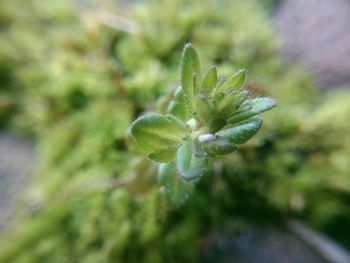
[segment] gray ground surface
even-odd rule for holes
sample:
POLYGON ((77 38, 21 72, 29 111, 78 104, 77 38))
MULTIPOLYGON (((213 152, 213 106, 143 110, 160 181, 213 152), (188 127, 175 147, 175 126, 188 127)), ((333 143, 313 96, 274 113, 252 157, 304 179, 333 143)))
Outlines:
POLYGON ((330 262, 325 260, 315 251, 299 240, 296 236, 285 230, 272 228, 251 227, 237 235, 222 235, 214 241, 210 249, 207 250, 208 254, 204 256, 206 262, 229 263, 233 262, 238 263, 325 263, 330 262))
POLYGON ((30 183, 30 176, 33 170, 35 162, 35 157, 34 148, 32 144, 15 136, 3 133, 0 132, 0 231, 11 221, 11 217, 19 206, 19 200, 23 192, 30 183))

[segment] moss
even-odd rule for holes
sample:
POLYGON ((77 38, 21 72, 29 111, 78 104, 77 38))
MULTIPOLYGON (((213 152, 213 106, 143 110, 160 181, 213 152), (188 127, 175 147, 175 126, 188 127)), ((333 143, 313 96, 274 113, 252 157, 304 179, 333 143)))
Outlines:
POLYGON ((39 1, 15 1, 1 5, 1 58, 2 84, 11 88, 1 88, 1 96, 12 100, 17 109, 0 107, 9 116, 6 127, 33 136, 37 140, 41 160, 36 183, 28 195, 28 201, 32 206, 20 220, 2 239, 0 249, 1 262, 195 262, 201 252, 203 242, 212 234, 251 222, 264 223, 279 222, 289 216, 299 217, 349 246, 348 227, 335 225, 339 217, 344 223, 350 216, 345 206, 349 196, 349 163, 346 157, 350 155, 348 115, 350 94, 321 94, 314 90, 312 80, 299 69, 281 62, 277 50, 271 22, 257 1, 136 1, 116 13, 125 14, 140 27, 142 31, 131 33, 109 27, 99 20, 95 12, 79 11, 68 1, 58 1, 53 5, 39 1), (154 176, 154 164, 146 160, 134 164, 138 153, 127 148, 127 128, 133 119, 141 113, 156 108, 157 100, 177 87, 179 77, 178 68, 181 49, 186 41, 194 41, 204 59, 203 64, 209 69, 210 63, 215 62, 224 75, 243 67, 249 68, 249 88, 257 93, 274 97, 279 101, 279 106, 274 112, 268 113, 262 133, 236 153, 219 160, 198 185, 191 199, 182 207, 174 210, 167 207, 160 198, 154 176))

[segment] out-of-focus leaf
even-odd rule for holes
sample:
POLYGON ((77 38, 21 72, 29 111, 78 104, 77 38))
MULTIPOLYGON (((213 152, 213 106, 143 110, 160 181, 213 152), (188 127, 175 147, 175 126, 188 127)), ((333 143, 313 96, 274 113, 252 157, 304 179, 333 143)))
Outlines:
POLYGON ((148 191, 153 187, 154 187, 156 183, 156 179, 155 175, 156 171, 156 164, 144 157, 135 158, 131 164, 129 169, 125 171, 125 176, 127 176, 131 179, 127 181, 127 187, 132 193, 136 195, 140 195, 144 194, 148 191))
POLYGON ((201 122, 205 124, 210 122, 213 118, 214 116, 214 112, 212 111, 212 107, 209 102, 207 98, 203 96, 200 95, 195 97, 196 115, 201 122))
POLYGON ((214 89, 217 83, 217 71, 216 66, 212 66, 205 77, 203 81, 202 88, 205 92, 207 91, 211 92, 210 91, 214 89))
POLYGON ((249 118, 253 116, 266 111, 269 110, 277 105, 276 101, 270 98, 254 98, 256 99, 247 100, 240 106, 243 107, 252 107, 249 110, 236 114, 229 118, 228 123, 233 124, 249 118))
POLYGON ((143 116, 139 118, 132 124, 131 128, 131 132, 136 142, 143 150, 147 152, 151 152, 165 149, 179 144, 186 133, 186 125, 182 121, 175 117, 171 115, 149 114, 150 115, 143 116))
POLYGON ((174 98, 170 103, 167 111, 168 113, 173 115, 185 122, 189 119, 189 111, 188 106, 183 89, 180 86, 176 91, 174 95, 174 98))
POLYGON ((223 128, 224 129, 216 133, 216 136, 223 138, 233 143, 237 144, 241 144, 247 141, 248 140, 258 132, 262 125, 262 119, 258 117, 253 117, 247 120, 236 124, 232 126, 228 126, 223 128))
POLYGON ((216 92, 222 92, 226 93, 229 88, 236 90, 240 89, 241 87, 244 83, 246 77, 247 71, 248 70, 242 69, 233 75, 226 81, 220 86, 216 92))
POLYGON ((188 140, 187 139, 180 147, 177 152, 176 161, 177 159, 177 166, 178 170, 180 173, 181 177, 185 179, 186 180, 191 180, 199 177, 203 175, 203 174, 207 169, 207 158, 203 156, 197 156, 193 148, 192 141, 188 140))
POLYGON ((187 200, 194 190, 194 182, 188 182, 183 180, 179 175, 177 171, 175 162, 165 164, 161 164, 158 169, 158 179, 160 186, 161 184, 160 190, 161 194, 166 201, 172 205, 176 207, 180 206, 187 200))

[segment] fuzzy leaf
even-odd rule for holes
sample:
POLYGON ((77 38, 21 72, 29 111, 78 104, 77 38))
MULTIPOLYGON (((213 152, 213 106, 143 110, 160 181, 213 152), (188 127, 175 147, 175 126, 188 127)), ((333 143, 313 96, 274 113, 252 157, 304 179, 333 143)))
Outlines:
POLYGON ((231 88, 235 90, 239 90, 243 84, 244 84, 247 72, 247 70, 243 69, 233 75, 225 82, 220 86, 216 92, 222 92, 226 93, 229 88, 231 88))
POLYGON ((175 162, 165 164, 161 164, 158 169, 158 179, 160 186, 161 184, 160 190, 161 194, 165 200, 173 206, 178 207, 182 205, 189 197, 193 192, 195 188, 194 182, 188 182, 183 180, 179 175, 177 171, 175 162))
POLYGON ((205 152, 212 156, 228 154, 236 150, 237 150, 237 146, 229 141, 225 139, 221 138, 216 138, 214 141, 206 142, 202 144, 202 147, 205 152))
POLYGON ((191 43, 185 45, 183 52, 182 60, 181 65, 181 85, 186 97, 190 110, 193 111, 193 104, 194 104, 193 100, 195 92, 194 82, 198 84, 201 83, 201 72, 200 65, 199 56, 197 51, 191 43))
POLYGON ((203 81, 202 88, 205 91, 210 91, 215 88, 215 87, 217 83, 217 70, 215 66, 212 66, 205 77, 203 81))
POLYGON ((136 142, 144 151, 149 152, 160 150, 174 146, 179 144, 182 140, 186 133, 186 125, 182 121, 175 117, 171 115, 149 114, 150 115, 143 116, 139 118, 132 124, 131 129, 131 133, 134 138, 136 142))
POLYGON ((175 147, 171 147, 160 150, 155 151, 149 154, 148 157, 150 159, 157 162, 163 163, 167 163, 175 159, 176 157, 176 153, 178 148, 176 145, 175 147))
POLYGON ((277 105, 276 101, 270 98, 254 98, 256 99, 247 100, 240 106, 243 107, 252 107, 249 110, 236 114, 229 118, 228 123, 233 124, 249 118, 258 114, 266 111, 269 110, 277 105))
POLYGON ((193 148, 192 142, 190 140, 186 140, 180 147, 177 152, 176 161, 177 159, 177 167, 179 172, 183 179, 187 180, 191 180, 196 178, 202 176, 203 174, 207 169, 207 158, 203 156, 198 156, 195 152, 193 148))
POLYGON ((258 132, 262 125, 262 119, 258 117, 253 117, 249 119, 231 126, 227 126, 225 127, 220 131, 215 134, 220 138, 223 138, 233 143, 237 144, 241 144, 247 141, 258 132))
POLYGON ((212 109, 212 107, 209 102, 207 98, 203 96, 200 95, 195 97, 195 102, 196 114, 198 118, 202 123, 206 124, 210 122, 213 118, 214 117, 212 109))
POLYGON ((235 111, 236 111, 243 102, 247 99, 249 95, 249 91, 245 90, 239 93, 237 92, 232 92, 225 95, 225 96, 217 105, 219 111, 224 113, 229 116, 230 112, 235 111))
POLYGON ((228 93, 222 100, 221 99, 217 105, 218 111, 223 111, 226 107, 230 106, 230 105, 236 98, 238 94, 236 93, 228 93))
POLYGON ((182 88, 180 86, 176 91, 174 95, 174 98, 170 103, 167 111, 168 113, 173 115, 185 122, 189 119, 189 115, 188 106, 184 92, 182 88))
POLYGON ((242 104, 248 97, 250 93, 248 90, 245 90, 237 94, 233 100, 228 103, 230 104, 223 109, 225 116, 232 116, 239 108, 242 104))

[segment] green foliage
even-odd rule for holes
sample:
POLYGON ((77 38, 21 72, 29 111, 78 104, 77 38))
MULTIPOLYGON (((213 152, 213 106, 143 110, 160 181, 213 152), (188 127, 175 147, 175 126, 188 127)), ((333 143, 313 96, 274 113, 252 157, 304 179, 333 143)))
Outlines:
MULTIPOLYGON (((262 125, 262 120, 253 116, 270 109, 277 104, 272 98, 264 98, 248 99, 249 92, 242 87, 246 76, 246 70, 241 70, 223 82, 217 83, 217 72, 216 67, 212 66, 202 83, 200 60, 198 52, 192 44, 188 43, 184 47, 181 64, 181 86, 176 92, 173 99, 169 103, 170 114, 173 112, 176 115, 166 115, 151 114, 140 117, 131 125, 131 133, 137 144, 145 151, 149 153, 148 157, 155 161, 167 163, 173 161, 176 157, 176 167, 181 177, 185 180, 191 180, 201 177, 207 169, 208 160, 218 154, 229 154, 237 149, 236 144, 241 144, 247 141, 258 132, 262 125), (185 110, 189 109, 189 113, 180 111, 183 106, 185 110)), ((176 191, 182 191, 182 187, 170 190, 171 184, 166 187, 168 199, 174 200, 176 204, 181 203, 185 197, 176 191), (182 201, 177 201, 177 196, 182 201)), ((174 175, 163 175, 167 172, 174 173, 173 169, 161 166, 159 172, 162 178, 170 178, 174 175)))
MULTIPOLYGON (((34 185, 26 196, 24 216, 3 234, 0 247, 0 262, 200 262, 204 243, 222 232, 235 231, 252 221, 260 224, 274 222, 293 216, 301 219, 350 247, 349 171, 350 139, 349 115, 350 111, 349 94, 321 94, 314 90, 310 77, 300 70, 280 61, 271 24, 259 1, 245 1, 231 0, 215 1, 203 0, 129 1, 115 10, 111 7, 92 6, 90 10, 81 10, 70 1, 11 0, 0 2, 0 77, 1 81, 0 114, 8 128, 32 136, 37 141, 40 163, 34 185), (196 123, 212 124, 212 135, 198 136, 208 156, 227 154, 213 160, 206 173, 198 182, 183 180, 175 173, 178 165, 174 162, 159 165, 170 172, 161 173, 157 183, 157 164, 141 156, 146 155, 127 134, 129 125, 144 112, 158 108, 161 115, 171 114, 186 124, 191 117, 183 90, 176 87, 179 82, 178 69, 182 46, 186 42, 195 43, 201 52, 202 66, 214 62, 223 76, 228 76, 242 67, 249 69, 249 75, 244 84, 251 93, 240 91, 229 96, 216 96, 220 103, 222 116, 250 117, 253 121, 259 116, 252 116, 270 106, 262 103, 256 108, 242 102, 260 95, 274 98, 280 103, 274 112, 264 114, 264 124, 259 133, 237 149, 237 145, 224 138, 211 139, 216 132, 222 132, 224 122, 211 122, 212 112, 206 91, 214 90, 217 83, 222 83, 214 67, 209 68, 210 75, 203 74, 203 94, 194 98, 193 106, 197 108, 196 123), (99 16, 101 8, 131 24, 108 23, 99 16), (245 108, 246 112, 232 116, 230 104, 245 108), (196 192, 185 202, 186 196, 196 192), (176 203, 173 208, 166 203, 176 203)), ((197 148, 187 143, 186 157, 180 167, 188 168, 196 164, 189 152, 196 152, 197 148)), ((165 150, 167 154, 154 154, 151 158, 158 159, 172 152, 165 150)), ((231 129, 245 129, 234 120, 231 129)))

